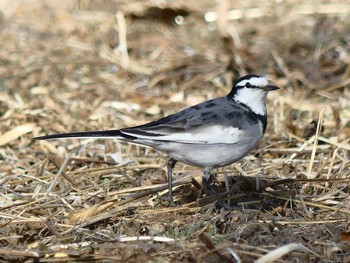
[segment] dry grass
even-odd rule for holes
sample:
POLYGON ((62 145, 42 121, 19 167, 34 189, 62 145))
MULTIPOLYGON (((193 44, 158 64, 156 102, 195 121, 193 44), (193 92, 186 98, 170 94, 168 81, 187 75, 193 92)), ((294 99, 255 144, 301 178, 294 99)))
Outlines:
POLYGON ((349 141, 350 135, 350 5, 345 1, 304 4, 300 1, 276 2, 235 1, 229 2, 201 1, 192 4, 188 1, 166 2, 159 7, 154 1, 66 1, 2 0, 0 4, 0 183, 0 258, 4 261, 24 262, 34 260, 42 262, 68 261, 139 262, 240 262, 251 262, 260 258, 260 262, 348 262, 350 251, 349 141), (166 194, 165 156, 150 149, 114 141, 72 140, 40 142, 31 140, 35 136, 50 133, 118 128, 145 123, 207 99, 227 94, 234 79, 246 73, 264 74, 283 89, 268 96, 269 123, 267 132, 254 153, 238 163, 217 171, 217 187, 224 197, 241 206, 243 210, 224 211, 215 206, 214 199, 203 194, 200 185, 201 170, 178 163, 175 170, 175 197, 178 207, 169 208, 161 197, 166 194), (234 192, 229 195, 224 193, 231 184, 234 192), (262 257, 270 252, 268 259, 262 257))

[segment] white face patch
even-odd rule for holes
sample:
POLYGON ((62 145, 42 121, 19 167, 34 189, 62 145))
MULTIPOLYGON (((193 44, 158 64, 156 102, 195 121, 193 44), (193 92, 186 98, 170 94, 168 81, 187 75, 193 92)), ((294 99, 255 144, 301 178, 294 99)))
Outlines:
MULTIPOLYGON (((266 107, 265 102, 267 94, 267 92, 261 89, 256 89, 248 88, 244 87, 237 90, 236 94, 235 94, 234 98, 237 102, 242 103, 249 107, 254 113, 261 115, 266 115, 266 107)), ((246 80, 249 81, 250 83, 250 80, 246 80)))
POLYGON ((249 82, 251 85, 259 87, 264 87, 268 85, 269 85, 269 83, 267 79, 263 77, 253 77, 249 79, 245 79, 237 83, 236 86, 244 86, 249 82))

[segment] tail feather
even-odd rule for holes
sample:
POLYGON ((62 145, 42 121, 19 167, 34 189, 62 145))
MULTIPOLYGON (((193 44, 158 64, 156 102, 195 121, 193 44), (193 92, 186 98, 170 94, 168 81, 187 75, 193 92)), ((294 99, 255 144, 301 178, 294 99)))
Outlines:
POLYGON ((111 138, 122 139, 131 140, 135 139, 135 137, 128 135, 123 134, 120 130, 107 130, 105 131, 96 131, 78 132, 59 134, 55 134, 37 137, 33 139, 40 140, 63 139, 72 138, 111 138))

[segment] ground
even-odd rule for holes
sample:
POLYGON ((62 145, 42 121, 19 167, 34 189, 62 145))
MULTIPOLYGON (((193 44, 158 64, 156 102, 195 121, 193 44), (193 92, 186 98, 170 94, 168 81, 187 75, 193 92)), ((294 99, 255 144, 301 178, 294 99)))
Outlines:
POLYGON ((350 132, 350 6, 348 1, 185 1, 102 1, 76 0, 66 1, 2 0, 0 4, 0 255, 1 261, 24 262, 57 262, 85 261, 116 262, 254 262, 349 262, 350 254, 349 140, 350 132), (66 132, 122 128, 154 120, 208 99, 226 95, 236 79, 246 74, 261 74, 282 89, 269 93, 267 104, 269 114, 268 127, 264 137, 252 154, 237 163, 216 170, 215 186, 235 209, 222 209, 214 197, 206 196, 201 187, 201 169, 178 163, 175 168, 174 208, 166 203, 166 156, 152 149, 111 140, 77 140, 34 141, 35 136, 66 132), (277 256, 270 252, 287 245, 290 250, 277 256))

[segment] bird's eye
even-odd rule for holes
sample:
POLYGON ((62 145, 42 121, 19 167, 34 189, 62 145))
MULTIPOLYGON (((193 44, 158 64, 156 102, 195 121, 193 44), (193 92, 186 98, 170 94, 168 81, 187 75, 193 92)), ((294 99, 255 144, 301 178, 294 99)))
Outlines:
POLYGON ((253 87, 252 86, 249 82, 247 84, 246 82, 246 87, 249 88, 253 87))

